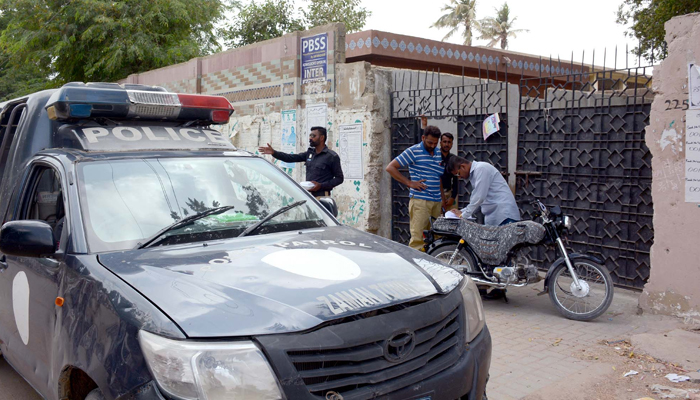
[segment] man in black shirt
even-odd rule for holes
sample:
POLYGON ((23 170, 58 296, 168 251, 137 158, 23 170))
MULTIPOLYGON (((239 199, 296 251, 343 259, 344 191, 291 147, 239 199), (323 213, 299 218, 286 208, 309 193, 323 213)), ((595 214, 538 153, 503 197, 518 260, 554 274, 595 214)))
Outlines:
POLYGON ((276 151, 271 147, 269 143, 264 147, 259 148, 260 153, 271 155, 275 158, 284 162, 305 162, 306 170, 306 180, 314 184, 314 187, 309 190, 312 195, 316 197, 330 196, 331 190, 343 182, 344 178, 339 156, 333 151, 326 147, 327 132, 325 128, 321 127, 312 127, 309 137, 310 148, 306 152, 295 154, 290 154, 276 151))
POLYGON ((450 152, 453 145, 454 136, 450 133, 443 133, 441 137, 440 147, 442 158, 442 162, 445 167, 445 171, 441 177, 441 181, 443 190, 442 196, 443 208, 446 211, 458 208, 456 202, 459 186, 458 176, 453 175, 447 166, 450 158, 454 155, 450 152))

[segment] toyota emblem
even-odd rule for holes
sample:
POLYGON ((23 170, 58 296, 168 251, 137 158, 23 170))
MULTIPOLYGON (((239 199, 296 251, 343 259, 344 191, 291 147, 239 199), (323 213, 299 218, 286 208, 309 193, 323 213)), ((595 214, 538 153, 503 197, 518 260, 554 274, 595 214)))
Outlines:
POLYGON ((389 339, 385 341, 384 348, 384 358, 390 362, 400 362, 406 359, 411 353, 415 347, 415 332, 405 331, 395 335, 389 339))

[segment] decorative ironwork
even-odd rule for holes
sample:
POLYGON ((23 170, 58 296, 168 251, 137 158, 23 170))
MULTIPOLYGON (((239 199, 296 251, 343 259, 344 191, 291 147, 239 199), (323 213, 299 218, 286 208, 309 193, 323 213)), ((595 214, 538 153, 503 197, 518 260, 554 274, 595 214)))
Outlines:
MULTIPOLYGON (((456 122, 457 153, 461 156, 482 161, 488 161, 505 173, 507 169, 507 103, 507 83, 497 82, 446 88, 418 89, 392 92, 392 156, 396 157, 406 149, 420 141, 420 124, 417 117, 423 115, 433 118, 445 118, 456 122), (492 135, 485 142, 482 133, 482 123, 492 113, 500 113, 501 120, 500 131, 492 135)), ((409 200, 409 189, 405 186, 392 179, 392 239, 406 245, 410 239, 408 206, 409 200)), ((459 194, 468 194, 471 188, 462 181, 459 194)), ((468 195, 459 196, 460 208, 468 204, 468 195)), ((401 169, 402 173, 408 177, 408 169, 401 169)))
MULTIPOLYGON (((409 219, 409 211, 408 207, 409 199, 409 188, 394 179, 392 179, 392 239, 400 243, 408 244, 410 240, 409 219)), ((400 154, 405 150, 416 143, 416 138, 420 129, 418 120, 415 118, 402 118, 400 119, 392 119, 392 157, 394 158, 400 154)), ((404 175, 408 176, 408 168, 399 169, 404 175)))
MULTIPOLYGON (((603 259, 617 286, 642 289, 650 273, 649 251, 653 241, 653 205, 651 195, 651 154, 645 143, 645 129, 648 124, 652 98, 651 81, 643 67, 614 71, 604 71, 583 75, 568 75, 564 83, 555 83, 552 77, 522 80, 518 140, 518 174, 516 196, 525 218, 531 217, 530 199, 537 198, 550 205, 560 205, 564 213, 574 217, 574 226, 569 235, 569 245, 574 251, 589 252, 603 259)), ((530 254, 544 268, 554 261, 554 252, 540 249, 530 254)))
POLYGON ((448 118, 454 121, 458 116, 477 115, 488 115, 498 112, 504 112, 507 107, 507 84, 503 82, 489 83, 442 88, 428 88, 396 91, 392 92, 392 119, 399 119, 416 117, 422 115, 435 118, 448 118))

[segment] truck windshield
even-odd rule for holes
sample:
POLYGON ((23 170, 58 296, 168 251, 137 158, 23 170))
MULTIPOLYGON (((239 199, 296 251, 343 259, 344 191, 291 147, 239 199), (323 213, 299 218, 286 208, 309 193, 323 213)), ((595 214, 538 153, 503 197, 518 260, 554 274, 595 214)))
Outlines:
POLYGON ((298 187, 278 169, 262 159, 237 157, 208 157, 204 158, 155 158, 82 162, 78 165, 79 185, 82 211, 90 252, 99 252, 132 249, 162 229, 189 216, 217 207, 233 206, 230 210, 213 214, 166 232, 156 245, 165 245, 236 237, 252 225, 284 206, 303 200, 307 202, 275 217, 254 232, 260 234, 333 225, 333 220, 311 200, 309 194, 298 187))

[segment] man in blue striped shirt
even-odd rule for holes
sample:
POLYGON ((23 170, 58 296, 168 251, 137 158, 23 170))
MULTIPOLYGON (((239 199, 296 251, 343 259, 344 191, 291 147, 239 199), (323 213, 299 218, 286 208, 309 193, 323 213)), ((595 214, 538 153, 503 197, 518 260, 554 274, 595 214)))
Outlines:
POLYGON ((423 130, 422 142, 407 149, 393 160, 386 168, 387 172, 400 183, 410 188, 409 214, 411 239, 408 246, 418 250, 423 250, 424 243, 423 238, 423 231, 429 227, 430 217, 439 217, 441 213, 442 199, 442 193, 441 176, 444 172, 445 167, 442 163, 442 154, 436 150, 441 134, 439 128, 432 126, 428 126, 423 130), (399 167, 409 167, 410 180, 399 171, 399 167))

